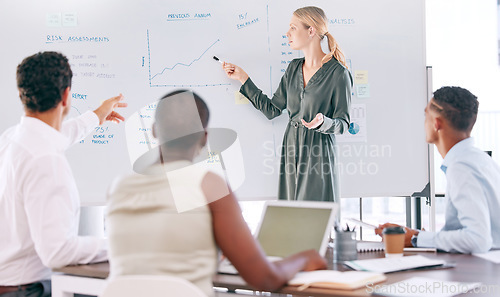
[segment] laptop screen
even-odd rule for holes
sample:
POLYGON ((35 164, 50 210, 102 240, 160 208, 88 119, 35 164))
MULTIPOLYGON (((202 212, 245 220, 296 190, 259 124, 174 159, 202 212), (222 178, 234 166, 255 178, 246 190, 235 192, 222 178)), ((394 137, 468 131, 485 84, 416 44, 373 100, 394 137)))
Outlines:
POLYGON ((315 249, 323 255, 326 251, 327 244, 334 218, 338 205, 334 203, 320 202, 305 202, 283 201, 280 203, 267 204, 257 232, 257 239, 266 253, 267 256, 286 257, 295 253, 310 249, 315 249))

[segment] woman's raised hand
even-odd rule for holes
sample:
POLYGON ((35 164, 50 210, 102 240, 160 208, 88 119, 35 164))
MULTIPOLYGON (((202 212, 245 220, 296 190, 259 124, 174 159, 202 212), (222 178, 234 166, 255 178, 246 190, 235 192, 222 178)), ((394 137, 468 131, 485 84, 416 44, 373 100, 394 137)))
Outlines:
POLYGON ((225 71, 227 76, 232 79, 240 81, 243 85, 245 83, 249 76, 248 75, 243 69, 236 65, 230 63, 224 62, 223 62, 222 66, 224 71, 225 71))

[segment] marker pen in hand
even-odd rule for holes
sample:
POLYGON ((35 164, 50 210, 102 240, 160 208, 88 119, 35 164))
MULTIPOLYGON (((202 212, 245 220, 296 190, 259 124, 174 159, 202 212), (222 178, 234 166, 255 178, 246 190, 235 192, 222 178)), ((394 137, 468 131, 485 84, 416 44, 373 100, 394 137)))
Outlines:
MULTIPOLYGON (((225 62, 222 62, 217 56, 213 56, 213 59, 217 61, 223 65, 224 66, 225 66, 225 62)), ((227 73, 232 73, 234 72, 234 68, 228 71, 230 72, 227 73)))

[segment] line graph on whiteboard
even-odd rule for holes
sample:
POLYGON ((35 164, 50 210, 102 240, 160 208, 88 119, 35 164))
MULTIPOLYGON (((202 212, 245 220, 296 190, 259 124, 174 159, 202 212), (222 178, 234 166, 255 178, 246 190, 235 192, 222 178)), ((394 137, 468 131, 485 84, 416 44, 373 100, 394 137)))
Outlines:
POLYGON ((148 71, 150 87, 203 87, 224 86, 231 85, 224 79, 222 71, 216 71, 215 69, 219 70, 220 65, 215 65, 214 60, 211 58, 217 53, 215 51, 222 41, 218 38, 207 43, 208 40, 198 41, 188 44, 185 40, 181 42, 175 42, 167 36, 153 35, 150 30, 147 30, 148 61, 149 67, 148 71))

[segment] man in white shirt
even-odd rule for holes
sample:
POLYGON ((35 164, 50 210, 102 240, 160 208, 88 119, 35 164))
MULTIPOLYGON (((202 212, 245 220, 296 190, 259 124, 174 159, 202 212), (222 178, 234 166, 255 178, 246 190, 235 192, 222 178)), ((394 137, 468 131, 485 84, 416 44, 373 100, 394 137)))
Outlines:
MULTIPOLYGON (((496 217, 500 212, 500 166, 488 155, 474 146, 470 135, 478 113, 478 102, 476 97, 467 90, 459 87, 443 87, 435 92, 433 97, 429 102, 425 110, 425 121, 426 139, 428 143, 435 144, 439 152, 444 159, 441 168, 446 175, 447 183, 445 195, 447 199, 445 226, 438 232, 430 232, 406 228, 406 246, 431 247, 448 252, 471 253, 477 253, 486 252, 492 248, 500 248, 500 220, 496 217)), ((384 228, 393 224, 383 224, 376 231, 379 235, 384 228)))
POLYGON ((67 148, 83 139, 97 126, 107 121, 121 122, 125 119, 112 109, 125 106, 122 95, 106 100, 93 112, 89 111, 76 118, 62 122, 71 107, 70 91, 72 74, 67 58, 61 54, 53 52, 42 52, 24 59, 17 69, 17 82, 19 93, 25 112, 19 124, 6 130, 0 137, 0 296, 50 296, 50 282, 51 268, 60 267, 72 264, 83 264, 104 261, 108 258, 104 239, 91 237, 77 237, 80 202, 78 192, 70 167, 64 154, 67 148))

